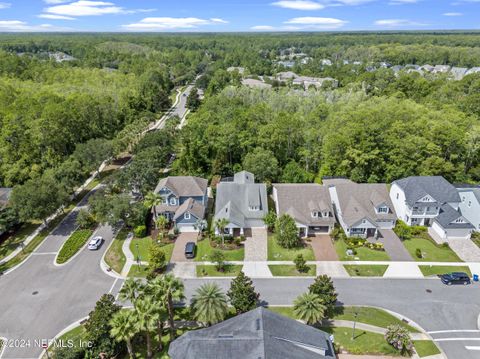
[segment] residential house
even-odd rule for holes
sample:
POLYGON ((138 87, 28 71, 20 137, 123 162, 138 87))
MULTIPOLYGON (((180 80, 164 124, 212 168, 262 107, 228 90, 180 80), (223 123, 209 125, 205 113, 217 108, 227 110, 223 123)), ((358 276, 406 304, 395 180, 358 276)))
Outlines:
POLYGON ((441 176, 413 176, 402 179, 393 182, 390 191, 390 197, 393 203, 399 219, 403 221, 408 225, 417 225, 428 226, 430 235, 440 242, 454 238, 469 238, 473 227, 471 223, 462 215, 462 211, 459 207, 461 201, 460 196, 456 188, 441 176))
POLYGON ((321 59, 320 61, 321 65, 326 66, 332 66, 332 61, 329 59, 321 59))
POLYGON ((433 71, 431 72, 436 73, 447 73, 451 70, 451 66, 447 65, 435 65, 433 71))
POLYGON ((249 79, 244 79, 240 82, 242 82, 242 85, 252 88, 265 88, 269 89, 273 86, 257 79, 252 79, 248 78, 249 79))
POLYGON ((262 306, 209 327, 187 332, 175 340, 170 345, 168 353, 172 359, 210 359, 215 358, 242 359, 246 358, 261 359, 277 359, 281 358, 296 359, 331 359, 336 358, 332 341, 329 334, 313 327, 270 311, 262 306))
POLYGON ((360 237, 365 238, 372 237, 379 238, 381 229, 393 229, 396 223, 396 214, 392 203, 389 196, 386 184, 377 183, 373 184, 369 183, 365 183, 359 184, 347 179, 339 178, 333 178, 331 179, 324 179, 323 183, 328 187, 338 221, 347 236, 352 237, 360 237))
POLYGON ((172 176, 161 179, 154 191, 162 197, 162 203, 154 208, 157 216, 163 215, 172 222, 181 232, 191 232, 196 231, 195 225, 198 220, 204 219, 207 205, 208 205, 207 186, 207 180, 202 178, 190 176, 172 176))
POLYGON ((294 79, 300 76, 297 75, 297 74, 291 71, 284 71, 286 72, 281 72, 277 73, 277 79, 280 81, 286 81, 294 79))
POLYGON ((427 72, 434 72, 432 71, 436 68, 434 66, 427 64, 426 64, 422 66, 417 70, 421 70, 427 72))
POLYGON ((459 207, 463 215, 475 228, 475 230, 480 232, 480 185, 455 185, 459 193, 461 201, 459 207))
POLYGON ((461 80, 466 74, 468 70, 467 68, 457 67, 452 67, 450 71, 451 75, 452 76, 454 80, 461 80))
POLYGON ((233 181, 222 181, 218 183, 216 191, 215 213, 214 222, 223 218, 227 219, 228 223, 225 229, 225 234, 236 235, 243 235, 246 229, 262 227, 265 227, 263 219, 268 212, 267 190, 265 183, 255 183, 253 174, 245 170, 234 175, 233 181))
POLYGON ((232 72, 237 71, 238 73, 243 75, 245 72, 245 68, 243 67, 228 67, 227 70, 227 72, 232 72))
POLYGON ((467 71, 465 75, 475 74, 476 73, 480 72, 480 67, 475 67, 471 68, 467 71))
POLYGON ((325 186, 317 184, 273 184, 273 198, 275 202, 276 212, 279 217, 285 214, 290 215, 295 221, 301 237, 323 233, 326 234, 330 233, 336 222, 328 188, 325 186))

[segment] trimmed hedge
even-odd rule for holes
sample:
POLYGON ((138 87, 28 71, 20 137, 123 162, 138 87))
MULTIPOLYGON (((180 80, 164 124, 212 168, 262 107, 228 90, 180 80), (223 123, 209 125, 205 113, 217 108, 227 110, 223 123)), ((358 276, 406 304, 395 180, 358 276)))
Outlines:
POLYGON ((78 230, 73 233, 72 234, 63 245, 57 257, 56 264, 62 264, 68 261, 72 257, 85 245, 87 241, 90 237, 92 235, 93 231, 89 229, 83 230, 78 230))

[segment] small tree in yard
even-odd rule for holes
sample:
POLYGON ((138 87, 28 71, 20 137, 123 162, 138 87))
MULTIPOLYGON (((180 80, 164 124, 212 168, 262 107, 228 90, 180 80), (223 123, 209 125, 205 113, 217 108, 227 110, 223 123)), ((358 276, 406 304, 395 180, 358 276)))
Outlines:
POLYGON ((322 300, 323 303, 326 307, 326 312, 327 316, 333 315, 338 295, 335 290, 333 282, 329 276, 325 275, 321 275, 315 278, 314 283, 310 285, 309 290, 310 293, 318 295, 322 300))
POLYGON ((149 249, 149 260, 148 262, 150 274, 151 273, 157 274, 163 272, 166 268, 167 264, 165 252, 163 251, 162 247, 156 244, 152 244, 149 249))
POLYGON ((236 278, 233 279, 230 286, 230 290, 227 292, 227 296, 230 298, 230 303, 235 309, 237 314, 244 313, 255 308, 256 308, 259 298, 259 293, 255 292, 252 280, 241 271, 236 278))
POLYGON ((263 219, 265 224, 270 232, 272 232, 275 227, 275 222, 276 224, 277 217, 274 211, 269 211, 265 216, 263 219))
POLYGON ((385 338, 387 342, 400 352, 400 354, 405 355, 410 354, 413 348, 413 344, 409 333, 407 329, 398 325, 391 325, 387 327, 387 331, 385 334, 385 338))
POLYGON ((225 257, 224 253, 218 250, 214 250, 211 254, 210 257, 210 261, 215 263, 215 268, 216 266, 217 271, 223 272, 225 268, 225 257))
POLYGON ((394 229, 394 231, 398 236, 400 239, 405 240, 411 239, 412 235, 412 230, 410 226, 409 226, 404 222, 400 220, 398 220, 394 229))
POLYGON ((298 272, 303 273, 307 272, 309 269, 310 268, 306 265, 306 261, 304 258, 302 254, 298 254, 295 258, 294 261, 296 268, 298 272))
POLYGON ((300 246, 300 239, 298 235, 298 230, 296 226, 295 220, 287 214, 285 214, 278 218, 275 224, 275 229, 276 239, 279 245, 284 248, 294 248, 300 246))

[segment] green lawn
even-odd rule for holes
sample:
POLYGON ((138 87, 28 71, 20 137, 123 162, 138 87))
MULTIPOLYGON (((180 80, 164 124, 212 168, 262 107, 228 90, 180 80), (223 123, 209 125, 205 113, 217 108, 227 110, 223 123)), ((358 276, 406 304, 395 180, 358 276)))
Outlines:
POLYGON ((94 230, 87 229, 83 230, 76 230, 65 242, 59 252, 56 261, 57 264, 62 264, 66 262, 76 254, 86 243, 92 234, 94 230))
MULTIPOLYGON (((72 339, 72 343, 75 348, 79 348, 80 342, 86 343, 86 331, 83 325, 78 325, 80 326, 75 327, 58 338, 59 342, 61 340, 65 343, 72 339)), ((48 350, 48 352, 52 354, 55 350, 55 346, 51 346, 48 350)), ((47 359, 47 357, 45 353, 42 358, 43 359, 47 359)))
MULTIPOLYGON (((210 255, 216 248, 213 248, 210 244, 210 240, 208 238, 197 242, 197 251, 195 261, 210 261, 210 255)), ((244 257, 244 246, 239 249, 230 250, 226 250, 216 249, 221 251, 224 253, 226 261, 243 261, 244 257)))
POLYGON ((333 327, 326 327, 321 329, 334 335, 334 341, 337 348, 343 348, 352 354, 363 355, 383 355, 400 356, 398 352, 392 346, 387 343, 382 334, 374 333, 356 329, 354 339, 352 339, 353 328, 333 327))
POLYGON ((148 274, 148 266, 144 265, 141 265, 133 264, 128 274, 128 277, 141 278, 145 278, 148 274))
POLYGON ((4 258, 13 252, 39 225, 38 223, 33 223, 29 222, 23 224, 17 231, 8 237, 5 241, 0 244, 0 259, 4 258))
POLYGON ((293 261, 297 255, 302 254, 305 260, 310 261, 314 261, 315 257, 312 248, 308 246, 300 248, 286 249, 280 246, 276 241, 274 235, 268 237, 268 260, 275 261, 293 261))
POLYGON ((271 311, 282 315, 289 318, 293 319, 297 319, 297 318, 293 312, 293 306, 268 306, 267 309, 271 311))
POLYGON ((338 256, 341 261, 349 261, 356 260, 369 261, 390 261, 390 258, 386 252, 382 251, 374 250, 364 247, 355 248, 357 254, 353 256, 349 256, 346 254, 347 248, 347 244, 342 240, 335 240, 334 245, 338 256))
POLYGON ((408 240, 404 240, 403 243, 413 258, 417 261, 442 262, 463 262, 455 253, 455 252, 448 247, 441 246, 436 244, 433 240, 427 238, 419 237, 415 237, 408 240), (421 251, 424 258, 418 258, 416 255, 416 250, 418 247, 421 251))
POLYGON ((234 277, 238 275, 242 268, 242 265, 226 265, 224 272, 217 271, 215 265, 196 265, 196 271, 197 277, 234 277))
POLYGON ((468 266, 436 266, 420 265, 419 267, 422 273, 425 277, 431 276, 435 276, 448 273, 455 272, 463 272, 467 273, 471 278, 472 274, 468 266))
MULTIPOLYGON (((130 249, 134 256, 135 260, 139 254, 141 261, 148 261, 149 255, 149 249, 153 242, 151 237, 147 236, 142 238, 134 238, 130 245, 130 249), (138 251, 137 248, 137 243, 138 245, 138 251)), ((166 256, 166 261, 170 261, 174 246, 174 243, 165 244, 159 243, 164 251, 166 256)))
POLYGON ((416 351, 420 358, 421 357, 425 357, 433 355, 440 354, 440 351, 436 345, 433 341, 426 340, 422 340, 420 341, 413 341, 414 346, 416 351))
POLYGON ((315 276, 316 274, 316 266, 314 265, 308 265, 309 269, 308 272, 298 272, 295 266, 296 265, 270 265, 268 266, 273 276, 315 276))
POLYGON ((123 252, 122 247, 125 240, 127 236, 129 231, 123 227, 114 240, 112 244, 109 248, 105 255, 105 261, 109 267, 110 267, 116 272, 120 274, 126 262, 126 258, 123 252))
POLYGON ((387 269, 389 265, 344 265, 345 268, 349 275, 353 277, 382 277, 387 269))

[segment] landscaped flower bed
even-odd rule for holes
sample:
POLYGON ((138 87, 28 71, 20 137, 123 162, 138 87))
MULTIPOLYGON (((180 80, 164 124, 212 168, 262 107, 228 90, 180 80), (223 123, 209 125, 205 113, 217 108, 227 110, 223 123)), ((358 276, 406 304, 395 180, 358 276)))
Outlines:
POLYGON ((67 240, 63 245, 57 257, 56 262, 58 264, 62 264, 66 262, 71 258, 85 245, 87 241, 90 237, 92 235, 93 231, 89 229, 83 230, 78 230, 73 233, 67 240))

